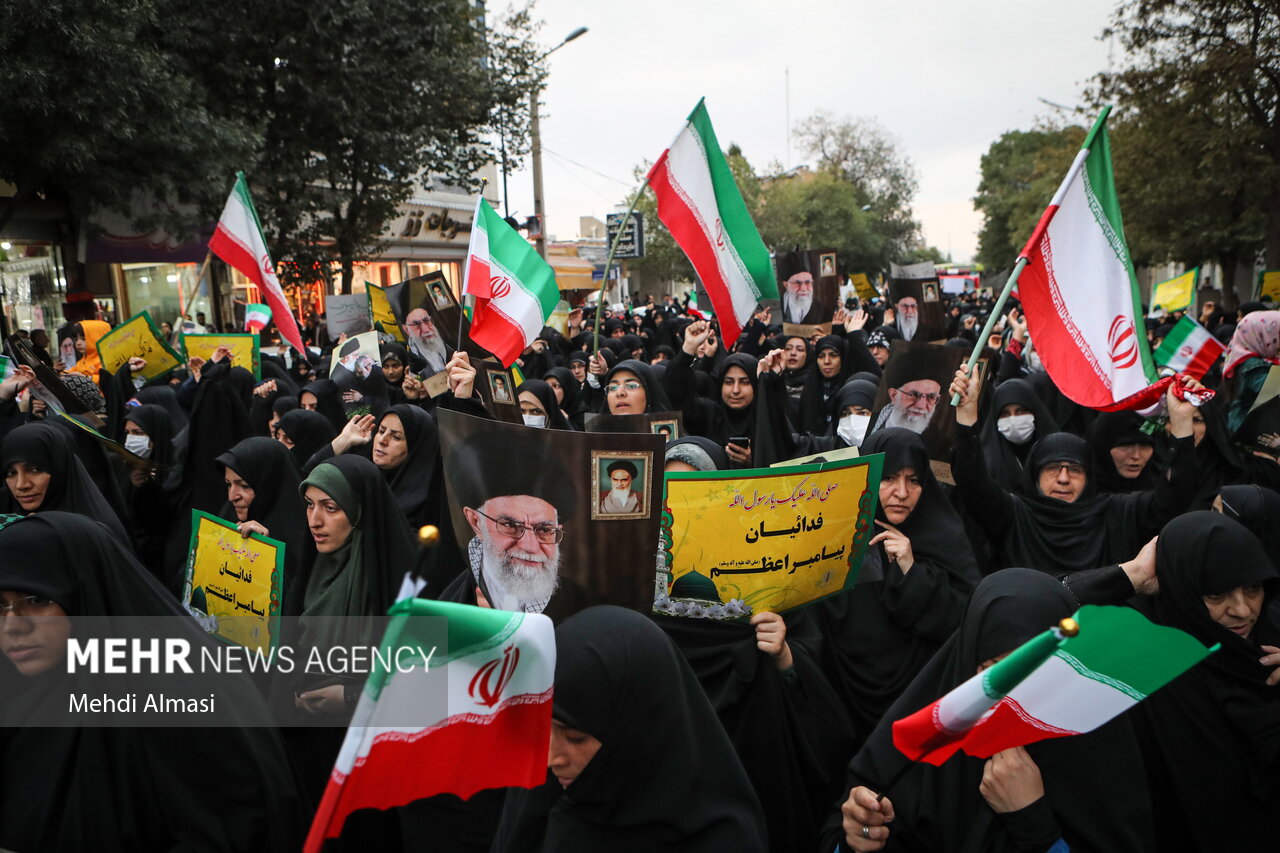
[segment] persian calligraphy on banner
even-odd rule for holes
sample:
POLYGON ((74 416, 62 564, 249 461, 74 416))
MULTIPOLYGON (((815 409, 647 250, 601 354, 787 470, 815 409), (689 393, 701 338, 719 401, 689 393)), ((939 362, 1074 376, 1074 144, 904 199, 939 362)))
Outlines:
POLYGON ((666 571, 659 569, 654 611, 679 615, 732 619, 765 611, 784 612, 854 585, 872 529, 884 454, 877 454, 844 461, 738 471, 667 473, 662 535, 666 571))
POLYGON ((285 543, 255 534, 245 537, 231 523, 197 510, 192 510, 192 533, 187 571, 182 600, 185 607, 209 633, 231 643, 265 652, 278 644, 285 543))
POLYGON ((232 355, 232 364, 252 371, 256 379, 261 380, 260 344, 258 336, 253 334, 184 334, 182 338, 183 347, 188 358, 197 357, 208 361, 220 346, 228 346, 232 355))
POLYGON ((163 339, 160 332, 147 311, 143 311, 113 329, 98 341, 97 347, 103 366, 114 374, 133 357, 142 358, 148 363, 137 375, 149 380, 181 365, 180 356, 163 339))
POLYGON ((879 294, 865 273, 857 273, 850 276, 851 281, 854 286, 860 300, 869 300, 877 298, 879 294))

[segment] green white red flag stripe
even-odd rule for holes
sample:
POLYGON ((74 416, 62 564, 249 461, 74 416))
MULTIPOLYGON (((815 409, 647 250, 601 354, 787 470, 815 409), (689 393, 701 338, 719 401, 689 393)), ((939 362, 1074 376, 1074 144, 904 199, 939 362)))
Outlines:
POLYGON ((1028 261, 1017 283, 1035 349, 1057 387, 1074 402, 1094 409, 1145 408, 1158 401, 1159 394, 1152 386, 1158 376, 1144 335, 1139 290, 1124 236, 1122 220, 1115 190, 1106 124, 1109 107, 1102 112, 1021 254, 1028 261))
POLYGON ((1076 636, 1064 638, 1057 628, 1044 632, 980 674, 975 675, 932 704, 893 724, 894 745, 910 759, 941 765, 959 750, 983 759, 1003 750, 1047 739, 1092 731, 1130 708, 1219 648, 1206 648, 1189 635, 1175 629, 1155 625, 1130 608, 1087 605, 1074 614, 1080 630, 1076 636))
POLYGON ((429 666, 444 666, 447 679, 447 712, 415 726, 405 721, 420 719, 442 684, 419 666, 372 672, 359 701, 304 847, 307 853, 318 852, 326 839, 339 836, 347 816, 362 808, 387 809, 445 792, 466 799, 482 789, 506 787, 534 787, 546 781, 546 746, 549 741, 555 659, 554 629, 550 620, 541 614, 516 613, 421 599, 407 599, 394 604, 382 649, 434 645, 440 618, 447 619, 447 651, 438 649, 429 666))
POLYGON ((269 306, 265 304, 250 304, 246 306, 245 321, 245 326, 246 330, 255 333, 262 330, 271 319, 271 310, 269 306))
POLYGON ((656 194, 658 216, 688 257, 707 292, 720 323, 722 339, 732 345, 762 299, 777 299, 778 295, 769 254, 752 221, 716 137, 703 101, 699 101, 675 141, 655 162, 646 179, 656 194))
POLYGON ((225 262, 238 270, 257 285, 270 307, 272 317, 283 338, 305 358, 307 353, 295 319, 290 309, 275 272, 244 173, 237 172, 236 180, 209 245, 210 250, 225 262))
POLYGON ((498 357, 504 366, 510 366, 542 330, 560 298, 553 271, 532 246, 503 220, 481 196, 477 201, 464 276, 463 291, 475 299, 469 335, 474 341, 498 357))
POLYGON ((16 365, 11 359, 6 356, 0 355, 0 382, 8 379, 17 374, 17 369, 16 365))
POLYGON ((1155 353, 1157 363, 1178 373, 1185 373, 1200 381, 1213 364, 1225 351, 1225 346, 1219 341, 1203 326, 1189 316, 1184 315, 1163 340, 1155 353))

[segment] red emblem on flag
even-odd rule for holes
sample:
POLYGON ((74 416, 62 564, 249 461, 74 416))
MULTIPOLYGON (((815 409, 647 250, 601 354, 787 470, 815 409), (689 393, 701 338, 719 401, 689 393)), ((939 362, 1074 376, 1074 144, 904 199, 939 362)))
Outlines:
POLYGON ((1189 345, 1183 345, 1178 352, 1179 357, 1184 359, 1189 358, 1193 355, 1194 349, 1189 345))
POLYGON ((479 704, 490 708, 498 703, 504 690, 513 677, 519 662, 520 650, 513 645, 504 649, 503 656, 492 660, 480 667, 469 683, 468 693, 479 704))
POLYGON ((502 298, 509 294, 511 290, 511 281, 507 276, 495 276, 490 279, 490 287, 492 298, 502 298))
POLYGON ((1108 333, 1109 354, 1115 369, 1123 369, 1134 366, 1138 359, 1138 347, 1134 327, 1132 321, 1124 315, 1117 315, 1113 320, 1108 333))

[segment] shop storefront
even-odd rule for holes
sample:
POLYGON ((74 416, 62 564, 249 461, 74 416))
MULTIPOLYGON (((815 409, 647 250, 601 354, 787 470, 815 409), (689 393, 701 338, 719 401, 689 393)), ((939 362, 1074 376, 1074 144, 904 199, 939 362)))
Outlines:
POLYGON ((0 307, 3 311, 6 332, 11 334, 19 330, 45 329, 56 341, 54 332, 64 322, 62 304, 66 299, 67 283, 60 252, 57 247, 45 244, 2 241, 0 245, 0 307))

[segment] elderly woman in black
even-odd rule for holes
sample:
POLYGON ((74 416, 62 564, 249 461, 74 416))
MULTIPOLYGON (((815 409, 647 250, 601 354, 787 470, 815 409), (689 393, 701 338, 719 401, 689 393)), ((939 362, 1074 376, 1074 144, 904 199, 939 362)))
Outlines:
POLYGON ((1260 850, 1275 846, 1275 815, 1280 803, 1280 639, 1280 626, 1265 606, 1280 592, 1280 576, 1258 539, 1241 524, 1218 512, 1191 512, 1166 525, 1157 543, 1155 566, 1159 594, 1140 598, 1137 605, 1155 622, 1185 631, 1206 644, 1219 644, 1221 649, 1137 706, 1137 719, 1155 812, 1159 850, 1260 850))

